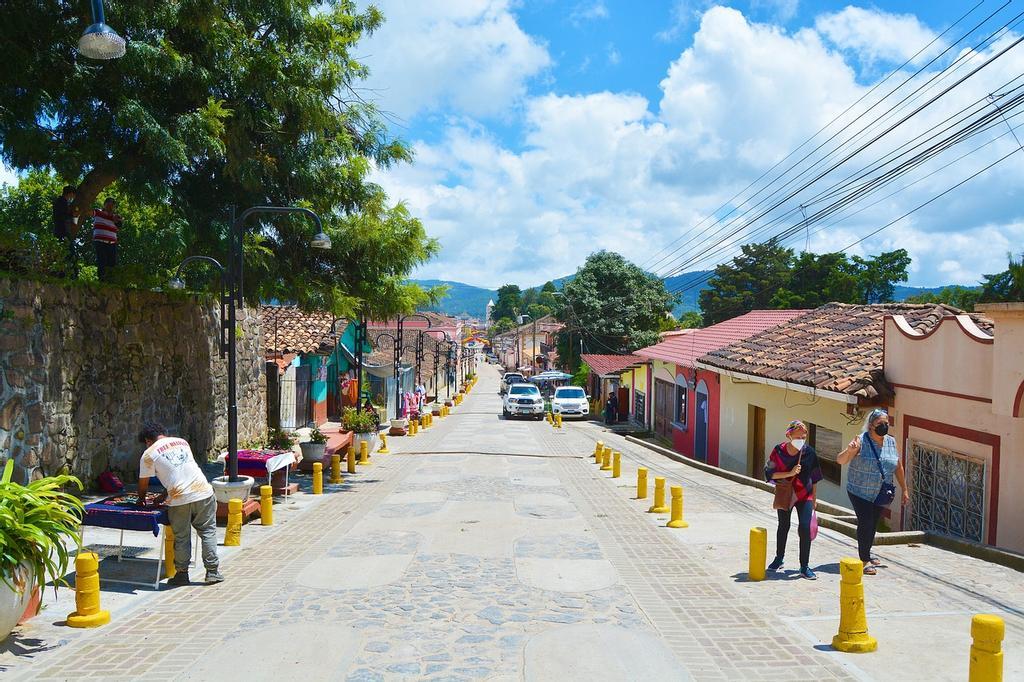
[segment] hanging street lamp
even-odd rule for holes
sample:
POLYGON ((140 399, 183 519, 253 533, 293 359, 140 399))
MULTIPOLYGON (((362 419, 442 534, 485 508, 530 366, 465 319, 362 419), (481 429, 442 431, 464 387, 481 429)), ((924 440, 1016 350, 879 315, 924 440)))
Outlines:
POLYGON ((126 40, 105 23, 103 0, 91 0, 92 18, 93 24, 86 28, 78 42, 78 50, 80 54, 91 59, 104 60, 119 58, 125 55, 126 49, 126 40))

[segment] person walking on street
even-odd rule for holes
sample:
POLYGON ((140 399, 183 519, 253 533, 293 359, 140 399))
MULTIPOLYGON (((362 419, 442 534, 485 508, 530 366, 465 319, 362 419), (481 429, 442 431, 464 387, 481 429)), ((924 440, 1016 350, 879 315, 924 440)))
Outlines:
POLYGON ((171 527, 174 533, 175 566, 176 574, 166 582, 172 586, 186 585, 190 583, 188 571, 191 554, 191 536, 193 527, 200 536, 202 547, 202 557, 206 570, 205 580, 207 584, 222 582, 225 578, 219 571, 219 560, 217 552, 216 513, 217 505, 212 487, 196 462, 189 444, 183 439, 165 435, 165 428, 157 422, 147 422, 139 433, 138 440, 147 447, 141 458, 138 499, 144 506, 150 477, 156 476, 166 492, 157 498, 157 503, 166 503, 171 527))
POLYGON ((904 506, 909 502, 909 493, 895 438, 888 434, 889 420, 887 412, 882 409, 873 409, 865 420, 863 433, 852 441, 837 457, 838 464, 849 464, 847 491, 857 518, 857 536, 859 556, 864 565, 864 574, 876 575, 876 568, 881 562, 871 554, 880 515, 892 502, 895 496, 894 478, 899 484, 904 506))
POLYGON ((118 233, 122 223, 122 218, 115 213, 116 204, 113 198, 107 197, 104 202, 102 209, 94 209, 93 214, 93 242, 96 254, 99 281, 107 282, 116 266, 117 258, 118 233))
POLYGON ((800 577, 815 581, 816 575, 809 565, 812 517, 815 509, 817 484, 823 477, 815 450, 806 443, 808 432, 803 422, 794 419, 789 425, 786 432, 786 440, 773 449, 764 470, 765 479, 776 484, 777 491, 775 507, 778 513, 777 549, 775 558, 767 569, 777 572, 783 564, 793 509, 797 510, 798 522, 800 577))
POLYGON ((606 403, 605 412, 605 424, 612 425, 617 421, 618 403, 617 397, 614 390, 610 395, 606 403))
POLYGON ((65 264, 65 270, 60 271, 56 274, 61 277, 68 275, 73 278, 77 278, 77 261, 75 255, 75 237, 77 233, 77 217, 74 212, 74 201, 77 191, 74 186, 64 186, 61 195, 53 200, 52 205, 53 224, 52 229, 54 235, 60 242, 66 246, 65 264))

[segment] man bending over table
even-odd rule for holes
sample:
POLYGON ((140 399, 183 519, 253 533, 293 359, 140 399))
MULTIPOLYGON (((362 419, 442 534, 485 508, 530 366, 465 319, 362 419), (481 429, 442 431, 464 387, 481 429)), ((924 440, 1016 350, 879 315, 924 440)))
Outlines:
POLYGON ((156 501, 167 505, 170 524, 174 534, 175 565, 176 573, 166 584, 174 586, 190 584, 188 570, 191 554, 191 528, 195 528, 202 541, 202 556, 206 571, 205 583, 221 583, 225 578, 219 571, 216 531, 216 504, 213 489, 195 460, 190 447, 182 438, 165 436, 165 427, 155 422, 146 422, 137 439, 147 447, 141 458, 138 491, 139 500, 145 500, 150 477, 156 476, 166 491, 156 501))

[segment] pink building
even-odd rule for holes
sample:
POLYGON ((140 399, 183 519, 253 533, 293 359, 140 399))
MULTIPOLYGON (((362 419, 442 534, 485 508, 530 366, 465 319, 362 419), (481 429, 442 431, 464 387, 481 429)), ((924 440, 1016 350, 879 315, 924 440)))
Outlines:
POLYGON ((1019 493, 1024 484, 1024 302, 978 305, 977 310, 984 315, 949 314, 927 332, 916 331, 901 314, 884 318, 884 374, 895 390, 894 413, 898 440, 908 476, 911 503, 905 508, 892 508, 903 528, 926 530, 951 537, 1024 551, 1024 501, 1019 493))

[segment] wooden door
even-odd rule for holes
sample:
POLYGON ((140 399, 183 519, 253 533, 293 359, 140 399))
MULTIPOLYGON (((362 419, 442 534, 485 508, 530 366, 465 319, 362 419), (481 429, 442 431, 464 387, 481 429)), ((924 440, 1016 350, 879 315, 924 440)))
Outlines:
POLYGON ((750 476, 758 479, 762 478, 765 461, 766 438, 765 433, 765 409, 757 406, 750 406, 751 436, 751 451, 747 459, 750 464, 750 476))
POLYGON ((698 386, 696 394, 695 417, 695 430, 694 451, 695 459, 702 462, 707 462, 708 411, 708 397, 706 389, 702 391, 703 384, 698 386))
POLYGON ((671 438, 671 424, 672 418, 674 386, 666 381, 660 380, 655 380, 655 393, 654 420, 655 432, 659 435, 665 438, 671 438))
POLYGON ((618 410, 617 421, 623 421, 629 418, 630 410, 630 389, 626 387, 618 387, 618 410))

